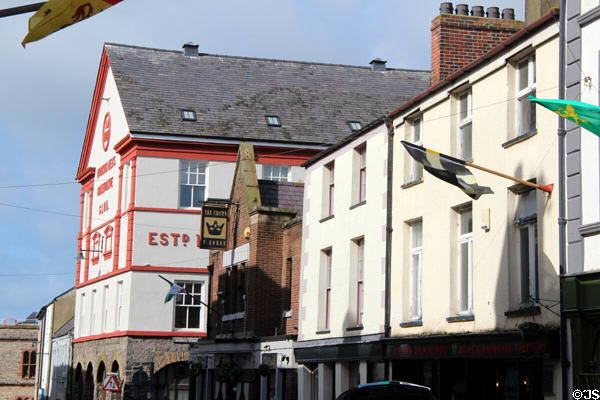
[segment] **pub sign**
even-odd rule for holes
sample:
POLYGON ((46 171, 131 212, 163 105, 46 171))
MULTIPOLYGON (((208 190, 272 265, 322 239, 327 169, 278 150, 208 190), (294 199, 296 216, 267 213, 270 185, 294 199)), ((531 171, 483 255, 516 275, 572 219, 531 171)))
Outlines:
POLYGON ((226 249, 227 244, 228 222, 228 208, 224 207, 218 207, 204 206, 202 209, 201 234, 200 247, 207 249, 226 249))

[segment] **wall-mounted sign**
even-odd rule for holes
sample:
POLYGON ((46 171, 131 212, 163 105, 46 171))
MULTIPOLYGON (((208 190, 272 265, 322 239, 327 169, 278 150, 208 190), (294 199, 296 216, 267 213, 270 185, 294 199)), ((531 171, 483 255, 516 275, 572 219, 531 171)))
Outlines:
POLYGON ((225 249, 227 245, 228 219, 228 208, 222 207, 215 207, 205 206, 202 208, 201 235, 201 240, 200 247, 207 249, 225 249))
POLYGON ((102 131, 102 145, 105 152, 108 150, 109 145, 110 141, 111 125, 111 119, 110 114, 108 111, 105 116, 102 131))

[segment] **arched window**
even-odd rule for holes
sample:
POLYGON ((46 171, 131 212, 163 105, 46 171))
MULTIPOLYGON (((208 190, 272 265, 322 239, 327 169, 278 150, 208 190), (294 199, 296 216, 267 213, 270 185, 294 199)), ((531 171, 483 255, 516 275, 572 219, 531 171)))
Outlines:
POLYGON ((108 225, 105 230, 104 233, 105 240, 104 251, 103 255, 105 260, 110 258, 112 254, 113 242, 113 229, 112 225, 108 225))
POLYGON ((100 251, 100 247, 101 236, 99 232, 95 232, 93 236, 92 237, 92 263, 96 265, 99 261, 100 251))
POLYGON ((21 375, 23 379, 24 378, 30 379, 35 377, 36 355, 36 351, 24 351, 22 359, 22 371, 21 375))

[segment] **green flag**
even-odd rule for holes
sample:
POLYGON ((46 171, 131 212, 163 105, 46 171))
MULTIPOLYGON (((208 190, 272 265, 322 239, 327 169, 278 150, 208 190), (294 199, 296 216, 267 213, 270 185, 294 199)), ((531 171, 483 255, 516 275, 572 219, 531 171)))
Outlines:
POLYGON ((530 95, 529 100, 537 103, 545 107, 563 117, 579 125, 600 137, 600 107, 586 103, 570 100, 546 99, 538 99, 530 95))
POLYGON ((158 276, 161 278, 171 285, 170 289, 165 298, 164 303, 166 303, 169 301, 178 294, 183 293, 185 293, 185 289, 182 287, 172 282, 160 275, 158 276))

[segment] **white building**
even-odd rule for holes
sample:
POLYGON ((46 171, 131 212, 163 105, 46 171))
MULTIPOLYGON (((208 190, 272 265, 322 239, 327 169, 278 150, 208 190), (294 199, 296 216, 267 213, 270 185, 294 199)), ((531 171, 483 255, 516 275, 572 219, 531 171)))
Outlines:
POLYGON ((258 177, 274 180, 303 181, 301 163, 396 103, 423 89, 429 80, 426 72, 386 69, 385 62, 378 61, 370 68, 198 54, 198 45, 186 44, 183 52, 107 44, 103 52, 77 177, 81 185, 81 227, 77 245, 86 258, 77 263, 74 356, 74 395, 85 399, 102 396, 101 385, 107 372, 116 373, 127 396, 134 398, 165 396, 187 397, 195 388, 196 381, 187 375, 190 344, 207 337, 207 319, 216 317, 186 294, 167 304, 163 300, 169 287, 158 275, 181 284, 207 304, 211 269, 208 250, 199 249, 200 212, 205 200, 229 198, 238 144, 243 140, 254 144, 258 177))

